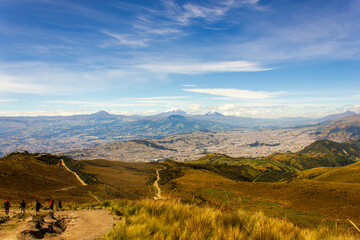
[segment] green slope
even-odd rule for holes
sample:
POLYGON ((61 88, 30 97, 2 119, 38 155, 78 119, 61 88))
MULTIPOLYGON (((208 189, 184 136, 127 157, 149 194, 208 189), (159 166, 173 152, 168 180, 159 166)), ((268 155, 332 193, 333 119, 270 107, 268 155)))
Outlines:
POLYGON ((293 177, 295 173, 305 170, 320 167, 332 167, 345 166, 353 163, 359 159, 359 149, 357 144, 338 143, 326 140, 320 140, 313 143, 298 153, 275 153, 269 156, 260 159, 242 158, 233 158, 225 155, 212 153, 194 161, 189 161, 188 163, 197 165, 202 164, 208 166, 216 166, 233 165, 242 166, 246 165, 257 171, 259 174, 255 179, 258 181, 276 181, 287 180, 293 177))
POLYGON ((310 169, 299 173, 297 177, 297 179, 306 179, 320 181, 330 182, 349 183, 360 183, 360 163, 356 163, 343 167, 326 167, 310 169))

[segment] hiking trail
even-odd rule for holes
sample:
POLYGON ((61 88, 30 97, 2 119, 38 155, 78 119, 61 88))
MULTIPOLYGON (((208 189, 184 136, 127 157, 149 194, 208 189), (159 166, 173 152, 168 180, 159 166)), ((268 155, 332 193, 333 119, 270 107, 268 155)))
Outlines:
POLYGON ((68 168, 62 158, 61 160, 61 165, 64 166, 65 169, 74 174, 80 183, 84 186, 88 185, 79 177, 77 173, 68 168))
POLYGON ((161 194, 161 190, 158 184, 159 179, 160 181, 159 171, 165 170, 166 168, 165 166, 164 168, 160 170, 156 170, 157 175, 157 179, 154 183, 154 186, 157 190, 157 192, 155 196, 154 197, 155 200, 159 200, 163 198, 161 194))

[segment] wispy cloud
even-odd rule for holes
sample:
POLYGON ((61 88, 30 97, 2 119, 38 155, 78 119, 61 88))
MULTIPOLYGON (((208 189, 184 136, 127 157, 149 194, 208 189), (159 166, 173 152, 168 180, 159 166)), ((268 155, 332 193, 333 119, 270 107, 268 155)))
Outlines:
POLYGON ((255 6, 258 4, 258 0, 240 0, 210 1, 202 4, 196 3, 188 3, 181 5, 176 2, 177 1, 164 1, 167 8, 167 16, 174 21, 182 25, 189 25, 193 19, 202 19, 208 22, 213 22, 218 20, 227 13, 230 9, 235 8, 242 6, 255 6))
POLYGON ((239 89, 219 88, 213 88, 209 89, 184 89, 184 91, 199 93, 203 93, 213 95, 222 96, 240 99, 264 99, 271 98, 277 95, 281 94, 281 92, 275 92, 257 91, 243 90, 239 89))
POLYGON ((127 45, 133 47, 144 47, 148 46, 148 39, 138 39, 137 37, 129 35, 130 34, 120 34, 107 31, 104 30, 101 32, 111 37, 116 39, 116 41, 112 41, 111 43, 121 45, 127 45))
POLYGON ((48 91, 49 89, 45 86, 40 84, 34 83, 28 83, 20 82, 22 81, 11 76, 4 75, 0 75, 0 93, 31 93, 40 94, 48 91))
POLYGON ((211 105, 193 104, 188 106, 187 111, 192 114, 204 114, 208 112, 218 112, 228 116, 248 117, 261 118, 271 118, 294 117, 311 117, 316 118, 321 117, 332 114, 345 112, 347 110, 351 110, 355 112, 360 113, 360 104, 356 105, 344 106, 339 107, 335 110, 332 106, 320 104, 283 104, 251 103, 242 103, 244 104, 236 103, 226 103, 228 104, 216 105, 211 105))
POLYGON ((328 7, 321 6, 321 11, 314 1, 306 2, 306 1, 298 5, 297 9, 291 9, 291 15, 286 11, 279 11, 275 9, 271 9, 277 13, 276 19, 286 19, 287 22, 283 24, 278 24, 278 21, 273 21, 264 17, 262 21, 251 19, 248 23, 244 24, 245 32, 252 33, 255 31, 263 31, 255 38, 248 38, 241 36, 237 36, 237 43, 226 44, 223 50, 230 54, 239 53, 239 55, 249 60, 260 60, 265 62, 290 60, 303 61, 318 59, 359 59, 360 53, 360 40, 359 42, 360 30, 359 21, 360 11, 354 5, 359 5, 358 1, 348 1, 338 5, 336 1, 330 1, 328 7))
POLYGON ((111 107, 139 107, 162 106, 166 106, 170 104, 183 104, 185 103, 184 99, 189 98, 186 96, 164 96, 162 97, 151 97, 129 98, 122 98, 110 101, 98 101, 76 100, 61 100, 47 101, 46 104, 57 104, 76 105, 88 107, 94 107, 99 108, 106 107, 104 108, 111 107))
POLYGON ((166 73, 185 74, 199 74, 219 72, 248 72, 267 71, 272 69, 261 66, 258 62, 240 61, 222 61, 224 62, 194 63, 174 63, 170 64, 168 63, 146 64, 137 65, 138 69, 139 68, 145 69, 152 72, 166 73))
POLYGON ((15 99, 1 99, 0 97, 0 103, 14 102, 18 101, 15 99))

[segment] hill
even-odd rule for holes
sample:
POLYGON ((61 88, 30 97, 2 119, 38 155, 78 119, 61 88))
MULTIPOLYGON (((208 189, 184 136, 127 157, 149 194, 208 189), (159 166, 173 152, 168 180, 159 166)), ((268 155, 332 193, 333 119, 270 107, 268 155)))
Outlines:
MULTIPOLYGON (((134 199, 151 198, 156 194, 153 185, 156 179, 156 169, 160 177, 158 182, 163 196, 179 199, 184 203, 211 206, 222 209, 234 210, 240 207, 245 208, 252 212, 257 212, 261 209, 267 216, 281 217, 285 216, 290 221, 300 226, 318 226, 324 222, 330 226, 332 222, 327 223, 328 219, 345 221, 347 218, 356 221, 360 220, 357 214, 360 204, 360 184, 348 183, 333 183, 308 179, 292 178, 292 181, 283 181, 291 176, 286 176, 286 172, 272 168, 264 168, 248 165, 182 163, 171 161, 166 161, 162 163, 129 163, 116 161, 94 160, 76 161, 72 159, 54 155, 44 154, 14 153, 0 159, 1 169, 5 169, 1 176, 1 196, 8 198, 13 203, 25 198, 29 203, 35 200, 46 201, 51 196, 66 203, 84 203, 102 201, 109 199, 134 199), (84 177, 88 185, 84 186, 79 183, 73 174, 56 164, 62 159, 71 170, 84 177)), ((214 161, 227 159, 227 155, 218 155, 214 154, 210 160, 214 161)), ((252 159, 241 159, 248 162, 252 159)), ((279 162, 286 163, 280 159, 279 162)))
POLYGON ((235 158, 220 154, 211 153, 195 161, 191 161, 188 163, 193 163, 223 165, 240 165, 247 164, 263 170, 271 168, 275 170, 290 171, 299 171, 316 167, 325 166, 329 166, 333 167, 338 166, 344 166, 355 162, 356 161, 360 160, 360 147, 358 143, 338 143, 327 140, 318 140, 296 153, 275 153, 263 158, 254 159, 252 158, 235 158))
POLYGON ((39 200, 46 201, 52 197, 57 199, 61 199, 65 202, 76 202, 76 203, 97 201, 99 199, 106 199, 121 198, 136 199, 151 195, 153 190, 148 187, 156 176, 155 170, 155 166, 150 164, 113 162, 101 160, 85 161, 76 161, 68 157, 45 154, 32 154, 24 152, 22 153, 13 153, 0 159, 0 185, 1 199, 5 201, 5 199, 17 201, 24 199, 31 201, 39 200), (87 185, 82 185, 78 180, 75 175, 59 164, 63 160, 67 167, 78 175, 87 185))
POLYGON ((327 140, 318 140, 303 149, 298 153, 309 156, 316 157, 321 157, 333 162, 333 166, 342 166, 347 165, 351 163, 350 161, 360 161, 360 142, 342 143, 338 143, 333 141, 327 140))
POLYGON ((351 183, 355 183, 360 184, 360 163, 355 163, 350 165, 342 167, 327 167, 310 169, 305 171, 300 172, 297 177, 299 179, 307 179, 311 180, 328 182, 351 183))
POLYGON ((343 142, 356 141, 360 140, 360 114, 355 114, 357 115, 351 115, 344 118, 339 119, 331 121, 327 123, 320 124, 316 133, 316 135, 320 138, 325 139, 329 139, 338 142, 343 142))
POLYGON ((356 144, 338 143, 327 140, 320 140, 316 141, 297 153, 275 153, 263 158, 254 159, 250 158, 234 158, 221 154, 211 153, 197 160, 187 162, 193 164, 218 165, 235 165, 240 166, 247 165, 258 171, 258 174, 254 180, 261 183, 261 181, 268 182, 288 180, 295 176, 294 174, 304 170, 320 167, 335 167, 348 165, 360 160, 360 147, 356 144))

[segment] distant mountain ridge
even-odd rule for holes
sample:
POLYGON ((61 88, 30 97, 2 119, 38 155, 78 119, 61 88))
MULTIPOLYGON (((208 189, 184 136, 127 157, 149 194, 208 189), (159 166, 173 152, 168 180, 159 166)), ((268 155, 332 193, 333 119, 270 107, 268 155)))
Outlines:
POLYGON ((350 114, 349 116, 342 118, 323 123, 318 126, 318 131, 316 132, 318 137, 324 139, 329 139, 338 142, 360 141, 360 114, 350 114))
MULTIPOLYGON (((202 115, 192 115, 178 109, 173 109, 170 111, 150 116, 134 116, 116 115, 103 111, 92 114, 77 115, 71 116, 50 116, 28 117, 0 117, 0 154, 3 155, 13 151, 18 147, 23 147, 27 150, 35 152, 53 152, 67 149, 76 149, 94 146, 96 145, 144 138, 157 138, 177 134, 187 133, 195 131, 218 131, 237 128, 285 128, 311 125, 319 122, 319 120, 306 118, 290 118, 268 119, 230 116, 226 116, 216 112, 212 112, 202 115)), ((330 117, 336 118, 342 115, 330 117)), ((349 117, 354 117, 358 115, 353 115, 349 117)))
POLYGON ((348 111, 350 110, 347 111, 343 113, 329 115, 319 119, 320 122, 326 122, 335 120, 344 118, 350 116, 356 115, 356 113, 352 111, 348 111))

